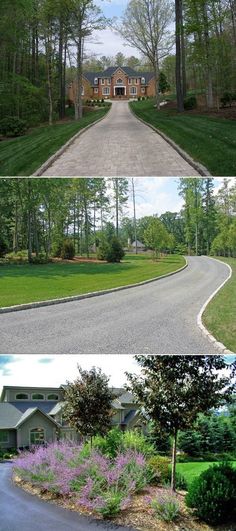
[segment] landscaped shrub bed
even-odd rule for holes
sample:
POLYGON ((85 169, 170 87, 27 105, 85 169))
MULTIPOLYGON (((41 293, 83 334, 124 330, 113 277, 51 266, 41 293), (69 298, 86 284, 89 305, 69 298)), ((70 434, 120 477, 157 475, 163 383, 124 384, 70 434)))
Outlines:
POLYGON ((88 445, 72 445, 64 442, 51 444, 46 447, 39 447, 33 451, 22 454, 16 461, 14 470, 21 479, 39 487, 42 489, 64 497, 73 497, 75 504, 106 517, 114 516, 128 506, 132 494, 139 492, 150 482, 150 471, 145 458, 142 454, 131 450, 119 454, 113 459, 103 455, 95 449, 91 449, 88 445))

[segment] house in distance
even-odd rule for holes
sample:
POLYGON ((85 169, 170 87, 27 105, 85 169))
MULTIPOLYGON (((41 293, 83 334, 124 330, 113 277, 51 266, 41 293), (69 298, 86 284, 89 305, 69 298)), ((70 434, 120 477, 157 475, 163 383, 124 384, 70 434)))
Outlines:
MULTIPOLYGON (((105 71, 96 73, 92 72, 83 73, 83 82, 82 95, 84 100, 95 99, 135 99, 139 97, 151 97, 155 96, 155 80, 153 72, 138 72, 129 67, 108 67, 105 71)), ((75 99, 76 87, 75 82, 72 82, 68 89, 68 98, 71 103, 73 103, 75 99)))

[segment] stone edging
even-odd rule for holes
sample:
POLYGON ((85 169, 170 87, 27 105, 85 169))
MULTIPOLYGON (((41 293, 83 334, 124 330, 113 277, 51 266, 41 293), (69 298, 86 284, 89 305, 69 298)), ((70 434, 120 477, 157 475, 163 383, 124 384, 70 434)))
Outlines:
POLYGON ((193 167, 202 176, 211 176, 211 175, 207 169, 201 164, 197 162, 181 148, 171 139, 165 134, 160 130, 151 124, 147 122, 138 116, 136 114, 132 108, 130 104, 129 106, 132 114, 141 122, 153 130, 158 134, 181 155, 181 157, 193 167))
POLYGON ((205 336, 220 350, 225 354, 233 354, 233 352, 227 349, 227 347, 222 343, 217 340, 208 330, 203 323, 202 318, 204 312, 206 308, 210 302, 215 296, 223 287, 228 281, 232 276, 232 269, 230 265, 222 261, 220 261, 212 257, 207 257, 218 262, 223 263, 228 267, 229 271, 229 275, 226 279, 210 296, 204 304, 201 309, 197 317, 197 324, 204 336, 205 336))
POLYGON ((78 138, 89 129, 107 117, 111 110, 112 105, 109 110, 103 116, 92 123, 83 128, 72 137, 55 153, 44 163, 38 168, 34 174, 33 172, 33 176, 40 176, 58 159, 71 145, 78 138))
POLYGON ((184 257, 186 264, 177 270, 161 276, 150 279, 137 283, 99 291, 78 295, 56 299, 42 301, 38 301, 30 303, 25 303, 23 304, 0 308, 0 314, 31 309, 41 307, 48 306, 81 300, 98 296, 105 295, 111 293, 128 289, 140 286, 153 282, 160 280, 160 279, 168 277, 178 273, 188 267, 188 260, 184 257))

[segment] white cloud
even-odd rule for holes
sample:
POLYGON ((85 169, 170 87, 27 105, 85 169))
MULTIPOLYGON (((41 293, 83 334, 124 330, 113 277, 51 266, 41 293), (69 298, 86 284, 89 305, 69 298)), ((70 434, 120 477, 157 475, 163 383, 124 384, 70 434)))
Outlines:
POLYGON ((132 355, 60 355, 50 356, 51 362, 47 364, 42 363, 42 356, 32 355, 23 355, 18 357, 12 356, 12 362, 0 369, 0 375, 1 385, 36 386, 58 386, 67 382, 67 380, 73 381, 78 374, 77 365, 79 364, 84 369, 89 369, 93 366, 100 367, 105 374, 110 377, 110 384, 114 386, 122 386, 126 381, 125 371, 135 373, 139 372, 139 368, 132 355))
POLYGON ((139 57, 140 55, 136 49, 129 46, 125 45, 124 40, 118 33, 107 28, 107 29, 100 31, 94 32, 93 36, 93 40, 87 42, 86 45, 85 52, 87 56, 92 55, 103 56, 115 56, 118 52, 122 52, 126 56, 128 57, 132 55, 139 57))

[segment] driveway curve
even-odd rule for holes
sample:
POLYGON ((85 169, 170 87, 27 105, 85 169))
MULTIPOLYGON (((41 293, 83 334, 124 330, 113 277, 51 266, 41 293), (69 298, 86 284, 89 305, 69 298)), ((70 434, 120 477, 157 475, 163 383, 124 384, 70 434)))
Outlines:
POLYGON ((109 354, 136 354, 140 353, 167 354, 215 354, 220 351, 202 333, 197 325, 197 316, 208 297, 227 279, 229 272, 228 267, 222 262, 205 257, 188 257, 189 267, 172 276, 155 281, 149 284, 92 298, 16 312, 0 314, 1 353, 6 354, 109 354))
POLYGON ((0 531, 94 531, 107 531, 111 530, 122 531, 133 531, 130 527, 126 528, 101 521, 92 520, 79 514, 44 501, 26 492, 13 484, 11 480, 12 466, 10 463, 0 463, 0 531))
POLYGON ((66 150, 42 175, 47 176, 78 176, 161 176, 195 176, 200 174, 171 146, 157 133, 137 119, 131 112, 127 101, 113 101, 111 110, 104 119, 90 128, 71 144, 66 150))

